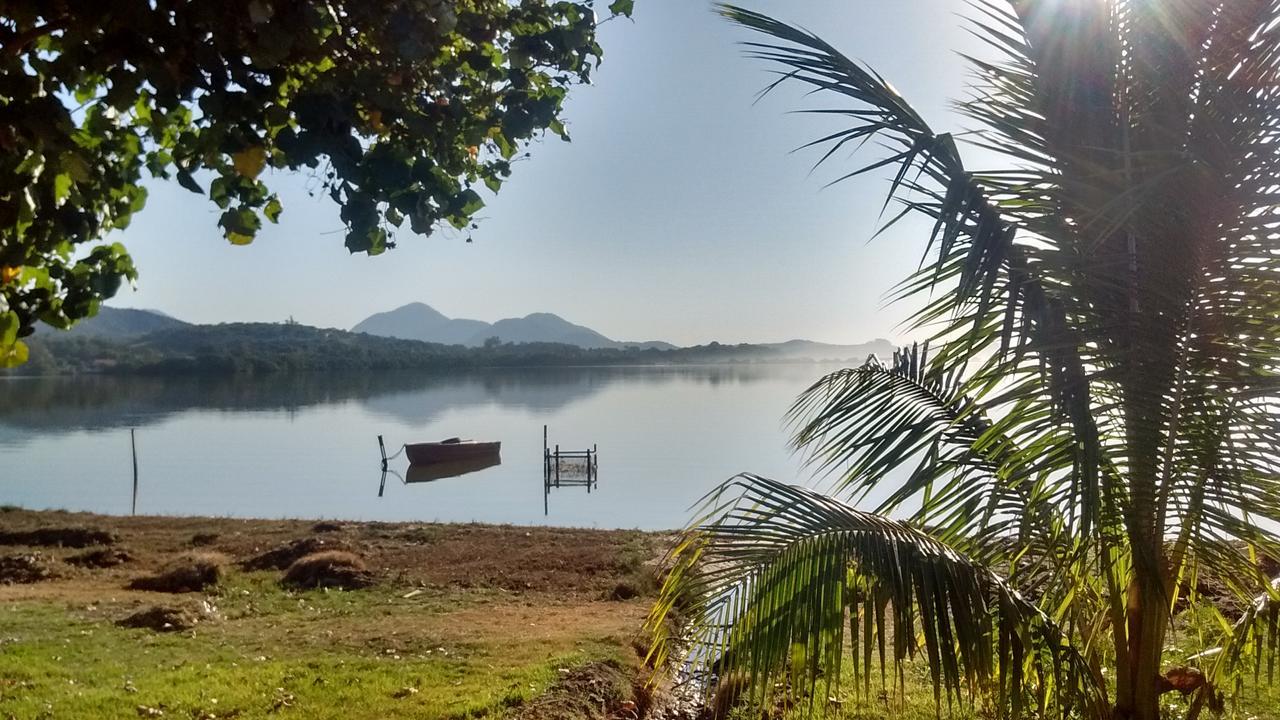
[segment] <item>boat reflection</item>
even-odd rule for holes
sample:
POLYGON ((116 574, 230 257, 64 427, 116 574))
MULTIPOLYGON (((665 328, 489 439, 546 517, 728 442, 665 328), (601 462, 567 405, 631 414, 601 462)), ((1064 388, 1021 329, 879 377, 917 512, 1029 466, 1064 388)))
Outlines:
POLYGON ((404 477, 404 483, 428 482, 451 477, 456 477, 480 471, 501 464, 500 456, 495 454, 435 463, 409 466, 404 477))
POLYGON ((502 464, 499 455, 469 458, 446 462, 418 465, 410 465, 403 474, 389 468, 382 469, 377 497, 383 497, 388 475, 400 480, 402 484, 425 483, 451 477, 456 477, 484 470, 502 464))

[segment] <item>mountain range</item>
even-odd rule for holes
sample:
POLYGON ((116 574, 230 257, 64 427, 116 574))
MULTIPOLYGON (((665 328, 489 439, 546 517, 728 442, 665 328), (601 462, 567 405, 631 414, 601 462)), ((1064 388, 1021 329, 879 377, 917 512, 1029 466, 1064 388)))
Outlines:
MULTIPOLYGON (((423 303, 412 303, 387 312, 374 314, 354 326, 352 333, 454 346, 481 347, 493 337, 501 343, 555 343, 593 350, 609 349, 672 350, 678 346, 660 341, 630 342, 615 341, 590 328, 572 323, 552 313, 534 313, 521 318, 509 318, 490 323, 473 319, 450 318, 423 303)), ((124 342, 140 340, 151 334, 169 331, 218 327, 194 325, 156 311, 105 307, 94 317, 81 321, 70 330, 61 333, 48 329, 37 335, 53 340, 60 336, 124 342)), ((778 343, 723 345, 715 342, 699 347, 712 355, 731 351, 735 359, 860 361, 871 355, 889 357, 896 347, 888 340, 877 339, 867 343, 848 345, 827 344, 806 340, 794 340, 778 343)))
POLYGON ((490 323, 478 320, 448 317, 424 303, 411 303, 390 311, 374 314, 354 326, 352 332, 410 340, 477 347, 494 337, 503 343, 524 343, 539 342, 560 343, 591 349, 637 347, 641 349, 672 349, 677 346, 660 341, 626 342, 615 341, 592 329, 572 323, 552 313, 533 313, 520 318, 509 318, 490 323))

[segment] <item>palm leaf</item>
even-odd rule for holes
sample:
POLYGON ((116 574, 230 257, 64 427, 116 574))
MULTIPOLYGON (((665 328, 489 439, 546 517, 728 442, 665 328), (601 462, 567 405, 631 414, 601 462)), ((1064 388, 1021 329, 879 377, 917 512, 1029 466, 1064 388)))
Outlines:
POLYGON ((812 698, 820 682, 829 689, 839 679, 847 640, 855 644, 850 657, 856 681, 868 690, 875 671, 871 650, 876 647, 882 684, 887 664, 898 675, 904 662, 921 653, 932 670, 936 701, 989 696, 1000 714, 1017 713, 1031 697, 1044 707, 1075 710, 1085 717, 1106 717, 1105 689, 1054 621, 990 570, 908 524, 852 508, 813 491, 751 475, 739 475, 715 490, 706 501, 707 516, 675 551, 674 567, 650 620, 650 628, 664 627, 667 614, 679 605, 686 616, 688 632, 680 639, 660 634, 650 659, 664 663, 682 642, 691 672, 704 678, 709 674, 747 678, 757 704, 781 682, 812 698))

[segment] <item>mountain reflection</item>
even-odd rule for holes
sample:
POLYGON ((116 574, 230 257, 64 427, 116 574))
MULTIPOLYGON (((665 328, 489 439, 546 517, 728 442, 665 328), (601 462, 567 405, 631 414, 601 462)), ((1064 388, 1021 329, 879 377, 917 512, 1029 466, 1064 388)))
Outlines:
MULTIPOLYGON (((535 412, 559 410, 616 385, 663 385, 680 382, 714 386, 752 383, 779 373, 778 366, 731 366, 605 367, 563 367, 439 373, 408 372, 359 374, 305 373, 257 376, 199 377, 93 376, 0 379, 0 427, 44 433, 74 432, 156 424, 175 414, 193 410, 232 412, 297 412, 315 406, 357 402, 372 413, 412 424, 428 423, 450 410, 488 404, 535 412)), ((793 369, 813 378, 813 368, 801 365, 793 369)))

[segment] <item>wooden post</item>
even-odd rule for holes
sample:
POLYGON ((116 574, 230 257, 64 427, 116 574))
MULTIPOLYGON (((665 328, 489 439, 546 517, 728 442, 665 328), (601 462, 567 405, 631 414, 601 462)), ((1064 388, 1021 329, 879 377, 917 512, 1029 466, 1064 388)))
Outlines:
POLYGON ((133 486, 131 515, 136 515, 136 507, 138 491, 138 465, 136 447, 136 441, 135 428, 130 428, 133 474, 133 486))
POLYGON ((560 452, 558 444, 556 444, 555 449, 555 485, 558 489, 560 485, 560 452))
POLYGON ((381 467, 384 472, 388 469, 388 460, 385 451, 385 447, 382 434, 377 436, 381 457, 381 467))

